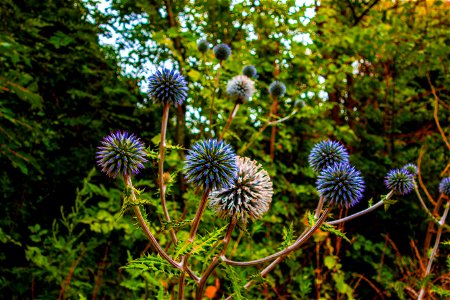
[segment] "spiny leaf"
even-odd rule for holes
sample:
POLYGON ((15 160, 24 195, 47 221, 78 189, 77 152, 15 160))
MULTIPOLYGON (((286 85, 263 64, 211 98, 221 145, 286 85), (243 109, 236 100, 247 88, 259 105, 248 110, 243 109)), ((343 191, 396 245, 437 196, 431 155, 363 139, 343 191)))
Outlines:
POLYGON ((179 275, 179 270, 171 266, 166 260, 159 256, 146 255, 146 256, 133 260, 129 261, 127 265, 120 268, 123 269, 136 269, 144 271, 151 271, 156 273, 163 274, 171 276, 179 275))
POLYGON ((322 224, 320 228, 321 230, 329 232, 336 235, 336 236, 340 237, 344 239, 348 242, 350 243, 350 240, 346 237, 345 233, 344 233, 335 227, 331 225, 327 224, 322 224))
POLYGON ((242 294, 243 287, 241 283, 242 281, 237 272, 230 266, 225 264, 224 266, 226 271, 226 276, 230 281, 232 285, 233 291, 233 299, 241 300, 245 299, 242 294))
POLYGON ((189 253, 190 255, 199 254, 209 250, 217 244, 215 243, 224 237, 224 233, 227 229, 228 225, 226 225, 218 229, 215 229, 210 233, 204 236, 199 239, 196 239, 193 243, 185 242, 184 244, 180 244, 180 246, 177 250, 175 257, 179 257, 180 255, 184 255, 189 253))
POLYGON ((384 203, 384 207, 385 211, 387 211, 391 205, 396 204, 394 203, 398 202, 398 200, 390 199, 386 200, 385 198, 384 203))
POLYGON ((161 221, 162 225, 162 226, 159 232, 166 231, 173 229, 177 229, 185 226, 191 223, 191 220, 183 220, 179 221, 175 220, 176 221, 169 221, 171 222, 165 221, 161 221))
POLYGON ((283 227, 283 241, 279 248, 280 250, 285 248, 292 244, 294 240, 294 236, 293 238, 294 233, 293 226, 293 222, 291 222, 289 226, 290 227, 283 227))

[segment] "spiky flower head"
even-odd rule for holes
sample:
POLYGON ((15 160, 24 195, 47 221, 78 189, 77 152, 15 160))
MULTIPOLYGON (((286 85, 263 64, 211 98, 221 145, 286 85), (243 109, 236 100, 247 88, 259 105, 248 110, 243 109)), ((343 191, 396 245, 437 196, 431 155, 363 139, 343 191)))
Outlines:
POLYGON ((161 70, 157 70, 154 74, 149 77, 148 82, 148 91, 149 97, 155 101, 160 102, 164 104, 168 103, 174 105, 180 105, 184 102, 187 97, 187 92, 188 88, 185 79, 179 72, 175 70, 170 70, 165 68, 161 70))
POLYGON ((188 150, 188 154, 185 159, 184 172, 188 181, 199 187, 203 187, 205 189, 219 189, 224 188, 232 184, 237 175, 236 154, 230 145, 225 142, 214 139, 207 140, 202 140, 194 144, 190 150, 188 150))
POLYGON ((119 175, 126 175, 137 174, 144 167, 143 163, 147 162, 146 157, 145 147, 141 140, 134 135, 127 132, 116 131, 116 132, 104 137, 101 142, 101 146, 98 147, 97 157, 97 163, 108 176, 115 178, 119 175))
POLYGON ((416 176, 418 173, 418 168, 415 164, 411 163, 407 163, 409 164, 404 165, 402 169, 403 169, 409 172, 411 175, 416 176))
POLYGON ((197 43, 197 49, 202 53, 204 53, 208 51, 209 49, 209 45, 208 41, 204 39, 200 39, 197 43))
POLYGON ((227 60, 231 54, 231 48, 226 44, 217 44, 213 49, 215 57, 220 61, 227 60))
POLYGON ((323 169, 319 175, 316 183, 320 196, 325 198, 330 204, 336 204, 340 207, 344 207, 348 208, 359 202, 363 195, 365 187, 364 181, 361 175, 361 173, 352 166, 347 163, 336 163, 324 169, 323 169))
POLYGON ((276 97, 281 97, 285 94, 286 90, 286 86, 281 82, 279 81, 275 81, 271 83, 269 87, 269 92, 271 96, 276 97))
POLYGON ((272 200, 273 190, 272 183, 268 174, 259 163, 246 157, 236 157, 238 170, 237 176, 229 187, 222 189, 212 191, 209 197, 210 202, 209 205, 221 218, 230 217, 240 218, 245 224, 248 218, 253 219, 257 219, 267 212, 272 200))
POLYGON ((337 163, 348 163, 349 159, 349 155, 343 145, 338 142, 330 140, 326 140, 318 143, 314 146, 309 155, 308 160, 311 167, 317 172, 319 172, 323 169, 329 166, 333 165, 337 163))
POLYGON ((254 83, 251 79, 244 75, 239 75, 234 77, 228 82, 227 87, 227 92, 231 99, 238 101, 239 103, 243 103, 249 99, 253 94, 255 92, 254 83))
POLYGON ((245 66, 242 71, 243 75, 244 75, 250 78, 256 78, 257 74, 257 72, 256 68, 252 65, 247 65, 249 66, 245 66))
POLYGON ((406 195, 412 191, 414 187, 414 182, 413 175, 408 171, 404 169, 393 169, 388 172, 385 178, 385 184, 388 189, 393 190, 397 192, 402 195, 406 195))
POLYGON ((450 196, 450 177, 443 178, 439 185, 439 192, 445 195, 450 196))

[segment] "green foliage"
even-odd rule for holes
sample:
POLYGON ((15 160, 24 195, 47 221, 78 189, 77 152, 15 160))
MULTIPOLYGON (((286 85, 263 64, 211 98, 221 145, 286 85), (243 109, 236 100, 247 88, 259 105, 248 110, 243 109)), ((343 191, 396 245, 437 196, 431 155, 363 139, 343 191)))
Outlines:
MULTIPOLYGON (((448 137, 449 35, 448 4, 444 1, 320 1, 307 7, 295 1, 107 1, 111 9, 99 10, 97 0, 17 1, 7 0, 0 3, 0 193, 3 202, 0 212, 0 289, 13 298, 65 299, 168 299, 177 293, 177 272, 153 252, 130 213, 136 204, 141 208, 151 229, 170 255, 192 254, 192 270, 203 270, 217 252, 227 224, 207 209, 194 244, 185 244, 200 195, 185 184, 181 171, 186 148, 199 139, 219 136, 235 103, 226 98, 226 82, 241 71, 244 65, 254 65, 258 71, 255 96, 241 106, 224 137, 238 153, 259 161, 272 177, 275 194, 268 214, 234 234, 228 252, 235 260, 249 260, 268 255, 293 242, 295 229, 313 225, 311 210, 317 206, 316 175, 307 165, 308 153, 316 142, 328 138, 342 141, 351 154, 351 163, 361 170, 367 185, 364 201, 348 211, 332 211, 333 216, 351 214, 372 205, 372 200, 387 192, 382 180, 388 170, 418 160, 420 149, 424 148, 420 173, 432 197, 438 199, 437 182, 450 156, 434 121, 435 110, 445 133, 448 137), (95 165, 95 154, 100 138, 118 128, 138 134, 147 145, 149 160, 143 173, 133 180, 138 201, 131 203, 128 195, 122 200, 123 184, 88 171, 95 165), (163 222, 157 178, 162 107, 147 100, 144 93, 149 70, 165 65, 179 69, 190 84, 187 103, 170 109, 164 170, 171 174, 166 197, 173 222, 163 222), (232 47, 232 56, 222 66, 218 88, 214 84, 218 63, 210 51, 203 55, 197 51, 197 40, 204 37, 213 45, 224 42, 232 47), (287 93, 280 101, 276 117, 269 118, 272 101, 266 89, 275 78, 286 83, 287 93), (274 160, 270 157, 271 130, 276 127, 274 160), (171 229, 177 230, 178 246, 169 246, 171 229), (209 125, 209 113, 215 95, 213 122, 209 125)), ((443 280, 422 280, 418 258, 433 245, 426 245, 427 219, 413 195, 388 201, 383 209, 345 223, 344 229, 323 224, 316 236, 262 279, 253 268, 232 268, 221 264, 216 271, 221 284, 215 298, 233 294, 233 299, 289 298, 296 299, 378 298, 369 281, 387 297, 408 298, 408 286, 417 291, 426 281, 435 297, 449 297, 443 280), (246 292, 242 286, 253 277, 259 284, 246 292), (411 240, 420 253, 416 255, 411 240)), ((443 244, 433 266, 434 278, 448 274, 447 243, 443 244)), ((194 292, 194 282, 188 281, 186 296, 194 292)), ((445 228, 442 239, 449 239, 445 228)))

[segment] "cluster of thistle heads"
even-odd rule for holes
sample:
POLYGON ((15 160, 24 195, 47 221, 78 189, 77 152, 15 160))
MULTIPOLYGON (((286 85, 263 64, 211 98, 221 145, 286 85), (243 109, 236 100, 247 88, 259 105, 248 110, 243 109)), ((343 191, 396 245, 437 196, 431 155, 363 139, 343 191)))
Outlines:
MULTIPOLYGON (((240 218, 244 223, 249 219, 259 219, 268 209, 272 200, 273 190, 272 183, 268 174, 257 162, 245 157, 238 157, 229 144, 221 140, 210 139, 196 142, 188 152, 183 170, 188 181, 198 188, 202 188, 209 193, 210 206, 221 217, 240 218)), ((343 145, 338 142, 329 140, 316 143, 309 156, 309 165, 318 173, 317 188, 320 195, 330 204, 348 208, 359 202, 363 195, 365 184, 360 172, 350 164, 348 154, 343 145)), ((97 163, 107 175, 113 178, 137 174, 143 169, 147 154, 143 143, 138 137, 127 132, 113 132, 102 140, 97 153, 97 163)), ((186 99, 188 89, 186 79, 177 71, 164 68, 155 72, 148 80, 148 92, 150 99, 163 104, 181 105, 186 99)), ((253 66, 245 66, 241 75, 236 76, 227 83, 227 94, 237 103, 242 103, 251 98, 255 90, 252 78, 257 78, 257 69, 253 66)), ((418 171, 416 165, 408 164, 402 168, 391 170, 385 178, 385 183, 388 188, 403 195, 411 192, 415 185, 414 178, 418 171)), ((221 62, 229 58, 231 50, 227 44, 218 44, 213 49, 215 57, 221 62)), ((270 95, 275 98, 282 97, 286 91, 285 85, 279 81, 274 81, 269 88, 270 95)), ((440 193, 450 195, 450 178, 444 178, 439 187, 440 193)), ((205 40, 200 40, 197 45, 200 52, 205 53, 209 50, 209 43, 205 40)))

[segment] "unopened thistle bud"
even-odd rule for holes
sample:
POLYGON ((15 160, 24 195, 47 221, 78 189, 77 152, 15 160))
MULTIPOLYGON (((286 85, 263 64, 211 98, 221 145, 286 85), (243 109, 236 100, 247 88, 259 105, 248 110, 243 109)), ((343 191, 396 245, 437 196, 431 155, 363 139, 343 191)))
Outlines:
POLYGON ((97 157, 97 163, 108 176, 115 178, 119 175, 126 175, 137 174, 144 167, 143 163, 147 162, 146 158, 145 145, 133 134, 126 132, 117 131, 116 133, 112 133, 104 138, 101 142, 102 145, 98 147, 97 157))
POLYGON ((197 186, 206 189, 220 189, 231 185, 236 177, 237 175, 236 155, 231 146, 223 141, 219 141, 214 139, 200 141, 194 144, 190 150, 188 150, 188 154, 185 159, 184 173, 185 173, 187 181, 192 183, 197 186))
POLYGON ((316 182, 320 196, 325 198, 330 204, 336 204, 340 207, 348 208, 359 202, 363 195, 365 187, 364 181, 361 175, 361 173, 352 166, 347 163, 336 163, 322 170, 316 182))
POLYGON ((257 74, 257 71, 255 67, 251 65, 247 65, 249 66, 245 66, 242 71, 243 75, 244 75, 250 78, 256 78, 257 74))
POLYGON ((187 97, 187 83, 182 75, 175 70, 170 70, 165 68, 157 71, 149 77, 148 82, 148 91, 149 97, 155 101, 165 104, 168 103, 174 105, 180 105, 184 102, 187 97))
POLYGON ((282 82, 278 81, 273 81, 269 87, 269 92, 271 96, 276 97, 281 97, 285 94, 286 90, 286 87, 282 82))
POLYGON ((319 172, 323 169, 329 166, 333 165, 337 163, 348 163, 349 159, 349 155, 343 145, 335 141, 328 140, 326 141, 322 141, 316 144, 311 151, 308 160, 311 167, 317 172, 319 172))
POLYGON ((411 175, 416 176, 417 176, 418 172, 418 168, 415 164, 411 163, 409 163, 402 167, 404 168, 401 168, 409 172, 411 175))
POLYGON ((439 192, 445 195, 450 196, 450 177, 443 178, 439 185, 439 192))
POLYGON ((215 46, 213 50, 216 58, 221 61, 226 60, 228 59, 231 54, 231 50, 229 46, 226 44, 219 44, 215 46))
POLYGON ((197 49, 202 53, 204 53, 208 51, 209 49, 209 44, 206 39, 202 39, 198 41, 197 45, 197 49))
POLYGON ((385 178, 385 184, 388 189, 393 190, 397 192, 402 195, 406 195, 412 191, 414 187, 414 182, 413 175, 408 171, 404 169, 391 169, 385 178))
POLYGON ((262 215, 268 211, 272 199, 273 191, 272 183, 268 174, 262 167, 262 166, 255 161, 245 157, 237 157, 238 174, 230 186, 226 188, 213 191, 210 195, 210 207, 215 210, 219 217, 235 217, 240 218, 245 224, 248 218, 253 219, 259 219, 262 215))
POLYGON ((243 103, 249 99, 253 94, 255 90, 254 87, 254 82, 245 75, 239 75, 234 77, 228 82, 227 87, 227 92, 231 99, 235 100, 239 103, 243 103))

